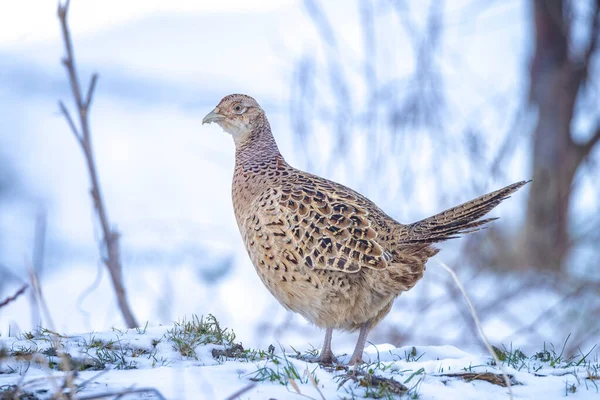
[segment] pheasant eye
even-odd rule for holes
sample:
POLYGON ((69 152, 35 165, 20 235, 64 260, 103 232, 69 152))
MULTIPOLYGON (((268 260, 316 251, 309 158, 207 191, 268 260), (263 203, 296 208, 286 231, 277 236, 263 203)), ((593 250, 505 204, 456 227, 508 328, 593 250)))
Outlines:
POLYGON ((234 113, 238 114, 242 114, 245 110, 245 109, 246 108, 239 104, 235 104, 233 108, 234 113))

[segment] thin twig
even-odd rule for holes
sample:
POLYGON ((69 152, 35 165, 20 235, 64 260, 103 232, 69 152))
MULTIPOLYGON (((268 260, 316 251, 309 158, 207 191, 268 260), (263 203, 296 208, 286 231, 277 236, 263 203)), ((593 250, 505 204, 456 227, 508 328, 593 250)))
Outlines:
POLYGON ((256 385, 256 383, 251 383, 243 387, 226 398, 225 400, 233 400, 239 397, 243 394, 254 388, 256 385))
POLYGON ((504 368, 490 344, 480 323, 480 321, 467 293, 458 277, 453 270, 444 263, 438 260, 439 265, 449 273, 455 282, 462 294, 469 308, 473 318, 482 340, 484 343, 486 348, 500 369, 509 392, 509 398, 513 400, 512 386, 509 378, 504 368))
POLYGON ((42 289, 36 272, 33 268, 31 264, 26 260, 30 282, 36 298, 46 320, 46 325, 55 333, 55 327, 48 307, 42 292, 42 289))
POLYGON ((82 144, 83 142, 82 138, 76 127, 72 118, 68 110, 62 101, 59 101, 59 107, 63 115, 66 119, 72 132, 76 138, 79 143, 82 144))
POLYGON ((138 325, 128 302, 122 276, 122 267, 119 248, 119 233, 112 228, 102 194, 95 162, 89 125, 89 110, 98 79, 98 74, 93 74, 84 100, 77 71, 72 41, 68 26, 67 19, 70 1, 66 0, 64 4, 59 2, 57 15, 60 21, 61 28, 66 54, 62 62, 66 68, 79 118, 79 130, 63 102, 59 102, 59 106, 68 123, 71 130, 81 147, 84 154, 91 183, 90 193, 92 198, 93 205, 102 229, 102 240, 101 257, 109 272, 112 284, 116 294, 118 306, 126 324, 130 329, 138 325))
POLYGON ((4 301, 0 302, 0 308, 1 308, 16 300, 21 294, 23 294, 28 287, 29 286, 28 284, 24 284, 14 295, 7 298, 4 301))
POLYGON ((97 83, 98 75, 97 73, 94 73, 91 78, 90 83, 87 94, 85 104, 85 108, 88 109, 91 103, 96 84, 97 83))
POLYGON ((59 1, 58 10, 58 17, 61 23, 61 28, 63 36, 66 52, 67 53, 66 57, 62 59, 62 62, 65 66, 69 75, 73 93, 77 105, 80 110, 83 104, 81 94, 80 85, 75 64, 75 60, 73 54, 73 48, 67 22, 67 16, 70 4, 70 0, 66 0, 63 6, 59 1))
MULTIPOLYGON (((34 271, 40 276, 43 272, 45 251, 45 246, 47 226, 47 215, 46 211, 42 206, 38 210, 35 221, 34 232, 34 237, 32 255, 32 263, 34 271)), ((30 291, 29 296, 31 316, 31 326, 36 327, 40 326, 41 318, 38 301, 37 303, 35 291, 30 291)))
POLYGON ((78 385, 78 387, 82 389, 84 388, 90 383, 97 379, 101 376, 105 374, 111 370, 108 369, 104 369, 78 385))
POLYGON ((327 400, 318 386, 318 384, 315 378, 310 372, 307 366, 306 374, 307 372, 308 377, 315 388, 320 395, 321 396, 321 400, 327 400))
POLYGON ((36 300, 44 315, 46 321, 46 325, 50 327, 52 334, 50 335, 53 345, 62 361, 63 361, 66 372, 63 388, 61 389, 56 382, 56 377, 53 377, 51 373, 46 359, 43 359, 44 370, 49 374, 48 378, 54 390, 54 393, 60 396, 55 398, 62 398, 61 394, 64 393, 65 384, 71 387, 73 386, 71 377, 69 375, 75 374, 71 367, 71 361, 64 353, 60 345, 60 341, 59 337, 55 332, 54 324, 48 306, 42 293, 42 289, 36 272, 34 269, 32 264, 25 259, 25 264, 27 267, 30 281, 36 300))

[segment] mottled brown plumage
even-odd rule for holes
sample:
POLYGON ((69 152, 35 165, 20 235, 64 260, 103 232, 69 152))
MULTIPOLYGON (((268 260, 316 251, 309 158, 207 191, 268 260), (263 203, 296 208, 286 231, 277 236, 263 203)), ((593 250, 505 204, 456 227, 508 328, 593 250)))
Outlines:
POLYGON ((415 223, 407 225, 395 221, 364 196, 345 186, 291 167, 280 154, 264 112, 253 98, 238 94, 226 96, 202 122, 215 122, 233 136, 236 146, 236 159, 232 190, 234 212, 246 248, 260 278, 270 292, 287 309, 298 313, 316 325, 327 330, 320 361, 329 363, 335 360, 330 348, 332 329, 361 330, 358 342, 349 364, 360 362, 368 331, 390 311, 394 299, 411 288, 422 278, 427 260, 439 251, 432 244, 475 231, 493 219, 479 219, 527 182, 519 182, 415 223))

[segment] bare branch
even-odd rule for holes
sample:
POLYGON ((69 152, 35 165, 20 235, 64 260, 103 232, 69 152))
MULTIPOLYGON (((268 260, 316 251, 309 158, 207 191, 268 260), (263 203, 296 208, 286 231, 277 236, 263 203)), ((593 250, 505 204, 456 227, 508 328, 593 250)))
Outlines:
MULTIPOLYGON (((35 223, 32 259, 32 266, 34 271, 39 275, 42 273, 44 264, 45 245, 47 229, 47 214, 45 209, 40 207, 37 212, 35 223)), ((41 326, 41 320, 40 305, 37 300, 35 291, 30 291, 29 294, 31 318, 31 326, 41 326)))
POLYGON ((55 326, 44 296, 42 290, 37 273, 34 269, 33 265, 26 259, 24 264, 27 266, 29 278, 32 288, 34 296, 43 313, 46 320, 46 325, 50 327, 50 330, 55 331, 55 326))
POLYGON ((83 141, 81 135, 78 131, 70 114, 68 110, 62 101, 59 101, 59 107, 62 113, 67 121, 72 132, 79 143, 82 144, 83 141))
POLYGON ((98 77, 98 73, 94 73, 91 78, 90 83, 87 94, 85 104, 85 108, 88 109, 91 103, 93 94, 94 92, 98 77))
POLYGON ((16 300, 21 294, 23 294, 28 287, 29 286, 28 284, 24 284, 14 295, 7 298, 4 301, 0 302, 0 308, 1 308, 16 300))
POLYGON ((76 129, 75 124, 63 102, 58 103, 72 131, 80 144, 85 157, 91 183, 90 194, 102 229, 103 239, 103 245, 101 251, 101 256, 109 272, 116 295, 119 308, 128 327, 132 328, 138 325, 127 299, 123 282, 119 246, 119 235, 111 226, 107 211, 102 194, 93 153, 89 122, 89 107, 91 103, 98 78, 97 74, 92 75, 85 100, 83 98, 76 67, 71 36, 67 22, 67 17, 70 1, 66 0, 64 4, 59 3, 58 10, 58 16, 61 26, 66 54, 62 61, 68 75, 79 118, 80 132, 76 129))
POLYGON ((438 261, 439 265, 449 273, 463 296, 466 302, 480 336, 485 345, 486 348, 500 369, 509 392, 509 398, 513 400, 513 395, 511 381, 498 357, 492 348, 488 339, 484 331, 474 307, 473 306, 470 299, 467 294, 465 289, 455 272, 449 267, 442 262, 438 261))
MULTIPOLYGON (((411 17, 410 12, 407 1, 396 1, 391 3, 394 8, 395 14, 399 19, 403 28, 406 32, 407 36, 414 38, 418 37, 417 29, 414 22, 411 17)), ((416 43, 410 42, 414 45, 416 43)))
POLYGON ((70 3, 70 0, 67 0, 62 6, 59 2, 58 11, 58 16, 61 24, 61 28, 66 52, 66 56, 62 61, 68 72, 73 94, 78 108, 81 109, 83 105, 79 81, 76 70, 74 58, 72 42, 67 22, 67 16, 70 3))
POLYGON ((335 32, 333 28, 331 23, 322 9, 319 5, 315 0, 305 0, 304 5, 308 13, 313 21, 315 26, 318 30, 320 35, 328 46, 333 50, 337 50, 338 47, 335 32))

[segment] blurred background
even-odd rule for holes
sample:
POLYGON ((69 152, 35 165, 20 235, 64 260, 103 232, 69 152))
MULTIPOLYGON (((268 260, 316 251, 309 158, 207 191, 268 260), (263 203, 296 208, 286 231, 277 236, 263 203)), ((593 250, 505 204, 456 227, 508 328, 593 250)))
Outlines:
MULTIPOLYGON (((301 350, 321 344, 322 332, 280 306, 263 287, 243 249, 229 198, 234 159, 233 140, 216 126, 201 126, 201 119, 228 93, 245 93, 255 97, 267 113, 284 157, 294 166, 333 179, 362 192, 400 222, 413 222, 521 179, 535 180, 491 213, 500 218, 492 228, 443 245, 443 252, 430 262, 424 279, 411 291, 400 296, 391 314, 370 335, 371 342, 404 345, 453 344, 469 350, 482 346, 463 297, 436 259, 457 270, 493 343, 535 350, 548 342, 586 351, 600 341, 600 144, 600 0, 464 0, 452 1, 364 0, 274 0, 203 2, 180 0, 72 0, 69 21, 82 86, 94 72, 100 74, 89 116, 99 178, 112 229, 120 231, 122 275, 129 305, 139 324, 167 324, 186 316, 212 313, 246 345, 263 346, 278 342, 301 350)), ((103 259, 102 231, 92 204, 86 161, 57 103, 61 98, 76 116, 66 71, 60 60, 65 54, 55 2, 44 0, 5 2, 0 18, 0 301, 13 295, 35 272, 57 331, 71 333, 125 326, 103 259)), ((0 310, 0 334, 4 336, 48 324, 30 290, 0 310)), ((333 351, 351 351, 355 336, 337 332, 333 351)))

